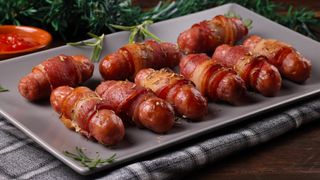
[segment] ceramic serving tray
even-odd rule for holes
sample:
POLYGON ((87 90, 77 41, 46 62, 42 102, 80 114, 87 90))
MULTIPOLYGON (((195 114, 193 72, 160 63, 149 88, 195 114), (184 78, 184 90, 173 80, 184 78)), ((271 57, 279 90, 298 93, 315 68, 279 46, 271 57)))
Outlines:
MULTIPOLYGON (((276 97, 268 98, 255 93, 249 93, 254 100, 247 104, 240 106, 233 106, 225 104, 213 103, 209 103, 209 113, 205 120, 197 123, 182 121, 167 134, 163 135, 158 135, 147 130, 130 127, 126 128, 126 135, 124 140, 118 145, 112 148, 101 145, 93 141, 87 139, 79 134, 67 129, 60 121, 57 114, 52 110, 48 101, 44 101, 37 103, 31 103, 21 97, 17 90, 18 83, 21 77, 25 75, 31 71, 32 67, 38 64, 47 58, 61 54, 71 55, 78 54, 90 55, 92 49, 67 46, 60 47, 0 62, 0 85, 10 90, 9 91, 0 93, 0 113, 12 123, 38 143, 45 149, 77 172, 84 175, 110 168, 115 166, 168 147, 181 142, 186 141, 225 126, 236 123, 248 118, 265 112, 320 93, 320 58, 319 60, 320 43, 306 37, 235 4, 228 4, 226 5, 189 15, 153 24, 149 29, 164 41, 175 42, 180 32, 188 28, 193 24, 200 21, 211 18, 216 15, 228 13, 230 11, 234 12, 244 18, 253 20, 253 27, 248 34, 257 34, 269 38, 273 38, 281 40, 291 44, 307 58, 312 61, 312 74, 310 79, 303 85, 297 84, 284 80, 280 93, 276 97), (74 152, 76 146, 86 149, 86 154, 91 157, 95 157, 97 151, 101 157, 107 157, 115 153, 117 154, 117 158, 114 163, 102 165, 95 169, 89 169, 83 166, 78 162, 66 157, 62 152, 67 151, 74 152)), ((128 32, 120 32, 106 36, 102 56, 112 52, 127 43, 129 34, 128 32)), ((97 67, 97 63, 96 66, 94 76, 86 85, 92 87, 102 80, 97 67)))

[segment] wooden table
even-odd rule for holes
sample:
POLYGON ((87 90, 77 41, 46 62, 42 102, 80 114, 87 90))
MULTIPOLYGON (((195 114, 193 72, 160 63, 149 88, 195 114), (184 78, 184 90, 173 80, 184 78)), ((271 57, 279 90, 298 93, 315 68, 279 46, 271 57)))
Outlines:
POLYGON ((302 128, 295 130, 261 145, 255 147, 235 154, 205 167, 189 174, 185 177, 188 179, 217 179, 221 180, 230 179, 248 180, 255 179, 291 179, 320 179, 320 121, 300 127, 302 128))

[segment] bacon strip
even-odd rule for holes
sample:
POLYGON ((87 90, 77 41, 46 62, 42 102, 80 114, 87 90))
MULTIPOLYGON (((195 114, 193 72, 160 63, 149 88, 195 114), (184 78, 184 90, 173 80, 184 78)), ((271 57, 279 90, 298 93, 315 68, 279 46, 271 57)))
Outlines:
POLYGON ((106 145, 114 145, 121 141, 124 138, 125 132, 124 126, 121 119, 111 110, 110 111, 108 107, 97 94, 93 91, 86 87, 80 87, 74 88, 67 86, 61 86, 52 91, 51 95, 50 100, 52 106, 55 111, 60 114, 60 118, 66 127, 74 130, 89 138, 93 137, 95 139, 100 143, 106 145))
POLYGON ((94 66, 87 57, 79 55, 80 56, 72 56, 60 55, 44 61, 40 64, 36 66, 32 69, 32 72, 22 78, 19 83, 18 88, 19 91, 22 96, 31 101, 34 101, 43 98, 49 97, 52 90, 59 86, 66 85, 74 87, 81 83, 85 82, 87 80, 92 76, 93 72, 94 66))
POLYGON ((129 78, 133 79, 140 69, 149 68, 159 69, 164 67, 168 67, 172 68, 178 65, 181 54, 177 46, 171 43, 163 42, 165 43, 158 43, 153 40, 148 40, 143 43, 136 43, 128 44, 124 46, 115 52, 104 57, 99 66, 99 70, 102 76, 106 80, 124 80, 129 78))
POLYGON ((242 102, 246 91, 245 85, 242 79, 231 69, 223 66, 213 61, 205 54, 190 54, 181 59, 180 65, 180 73, 186 78, 192 81, 196 86, 199 91, 204 95, 215 101, 225 101, 232 104, 238 104, 242 102))
POLYGON ((282 80, 279 72, 276 67, 270 64, 265 56, 260 56, 254 57, 248 50, 248 49, 242 46, 236 46, 232 47, 228 45, 221 45, 216 49, 212 58, 213 60, 226 66, 234 69, 240 76, 244 81, 247 87, 257 91, 265 96, 275 96, 279 91, 281 87, 282 80))
POLYGON ((168 69, 155 70, 150 68, 141 70, 136 76, 135 81, 136 84, 152 90, 159 97, 166 100, 171 104, 172 104, 176 112, 183 117, 196 121, 201 120, 207 113, 208 105, 206 100, 201 94, 194 86, 192 82, 179 75, 168 69))
POLYGON ((302 83, 306 81, 310 77, 311 71, 311 62, 305 58, 296 50, 291 46, 285 43, 278 40, 272 39, 264 39, 258 36, 254 35, 245 40, 243 44, 246 47, 252 52, 254 56, 265 56, 268 58, 268 62, 273 65, 277 67, 282 76, 290 80, 298 83, 302 83))
POLYGON ((225 44, 233 45, 237 41, 241 39, 248 34, 248 30, 246 26, 242 22, 239 18, 229 18, 222 15, 218 15, 210 20, 206 20, 199 23, 195 24, 190 28, 180 34, 177 41, 179 47, 183 52, 187 54, 198 53, 212 53, 215 48, 220 45, 225 44))
POLYGON ((116 111, 117 114, 129 116, 136 125, 147 128, 157 133, 164 133, 170 130, 174 123, 174 112, 172 107, 169 103, 164 100, 159 98, 151 91, 128 81, 117 81, 109 80, 111 81, 106 81, 100 84, 96 89, 97 94, 101 96, 112 110, 116 111))

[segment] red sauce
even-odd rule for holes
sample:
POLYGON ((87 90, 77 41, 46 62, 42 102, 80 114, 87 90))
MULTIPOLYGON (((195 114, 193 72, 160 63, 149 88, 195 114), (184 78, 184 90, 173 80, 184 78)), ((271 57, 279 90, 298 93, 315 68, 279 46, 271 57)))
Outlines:
POLYGON ((4 52, 22 50, 27 49, 35 46, 39 44, 38 43, 29 41, 27 41, 22 37, 15 33, 8 33, 6 34, 0 34, 0 52, 4 52))

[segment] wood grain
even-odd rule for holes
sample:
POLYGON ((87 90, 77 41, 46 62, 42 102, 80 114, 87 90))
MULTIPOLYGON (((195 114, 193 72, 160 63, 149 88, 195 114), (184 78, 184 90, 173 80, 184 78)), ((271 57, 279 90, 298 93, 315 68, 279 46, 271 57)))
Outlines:
POLYGON ((235 154, 204 168, 188 174, 187 179, 247 179, 269 179, 273 178, 280 179, 320 179, 320 122, 316 122, 304 126, 298 129, 266 143, 258 146, 235 154))

